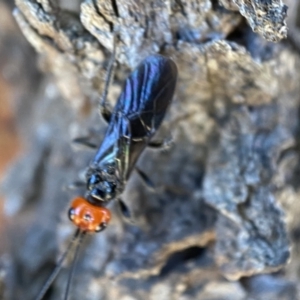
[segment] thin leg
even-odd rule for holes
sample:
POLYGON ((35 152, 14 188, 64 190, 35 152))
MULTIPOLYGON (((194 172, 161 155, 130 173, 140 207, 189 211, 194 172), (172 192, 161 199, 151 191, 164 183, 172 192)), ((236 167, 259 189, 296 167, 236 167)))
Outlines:
POLYGON ((139 175, 142 180, 149 189, 154 190, 155 190, 155 185, 149 177, 141 170, 137 167, 135 167, 135 169, 139 175))
POLYGON ((172 137, 162 140, 150 141, 147 145, 147 147, 154 149, 156 149, 164 151, 170 149, 174 144, 173 139, 172 137))
MULTIPOLYGON (((173 146, 174 145, 174 141, 171 135, 170 137, 166 138, 163 140, 154 141, 150 141, 147 145, 149 147, 154 149, 158 149, 163 151, 167 150, 173 146)), ((168 126, 170 131, 179 123, 183 120, 185 120, 195 114, 195 112, 191 112, 193 113, 187 113, 180 116, 179 116, 173 120, 172 120, 168 126)))
POLYGON ((90 141, 90 137, 78 137, 80 138, 76 138, 72 140, 72 144, 77 145, 83 146, 85 148, 94 150, 98 148, 97 145, 91 142, 90 141))
POLYGON ((112 113, 111 109, 107 107, 109 105, 105 104, 105 106, 101 106, 100 109, 100 113, 102 117, 108 125, 110 122, 110 121, 112 113))
POLYGON ((116 44, 116 40, 117 40, 116 36, 116 32, 115 31, 113 38, 113 50, 112 55, 108 64, 107 70, 107 74, 106 76, 104 90, 101 97, 100 104, 100 112, 106 122, 109 123, 111 116, 112 113, 110 108, 107 102, 107 96, 108 90, 112 75, 114 62, 115 62, 116 44))
POLYGON ((74 190, 80 188, 86 187, 86 182, 82 181, 76 181, 74 182, 64 186, 63 189, 66 190, 74 190))
POLYGON ((117 202, 119 206, 119 209, 122 215, 127 221, 131 219, 131 216, 130 211, 127 206, 120 197, 119 199, 118 197, 117 202))

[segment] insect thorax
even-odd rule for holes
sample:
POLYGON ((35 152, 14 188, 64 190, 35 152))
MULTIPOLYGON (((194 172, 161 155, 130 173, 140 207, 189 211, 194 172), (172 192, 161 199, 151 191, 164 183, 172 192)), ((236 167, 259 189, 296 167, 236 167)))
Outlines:
POLYGON ((106 164, 101 166, 94 164, 89 167, 86 173, 86 177, 88 198, 92 198, 92 202, 108 202, 113 199, 117 197, 122 191, 122 184, 118 178, 117 169, 115 163, 106 164))

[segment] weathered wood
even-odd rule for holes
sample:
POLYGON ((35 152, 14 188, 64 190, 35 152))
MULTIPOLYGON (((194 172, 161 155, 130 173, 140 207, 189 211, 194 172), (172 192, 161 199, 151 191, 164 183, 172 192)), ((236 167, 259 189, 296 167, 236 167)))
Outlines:
MULTIPOLYGON (((92 157, 93 153, 77 152, 69 146, 74 137, 85 136, 89 130, 96 129, 95 140, 100 142, 106 127, 98 115, 97 106, 104 83, 105 70, 112 48, 113 29, 119 34, 116 57, 115 80, 109 91, 109 100, 113 106, 127 74, 147 55, 158 52, 173 58, 179 68, 179 79, 174 102, 159 134, 159 137, 174 136, 175 145, 166 152, 147 150, 138 162, 138 167, 150 175, 158 188, 156 192, 149 191, 134 173, 124 194, 124 200, 132 212, 134 224, 125 223, 113 204, 113 222, 103 233, 87 238, 81 253, 72 288, 72 299, 297 299, 299 263, 294 262, 286 267, 290 254, 289 234, 293 233, 291 242, 297 245, 299 225, 297 200, 299 183, 297 175, 299 159, 298 142, 299 123, 300 59, 295 50, 286 43, 273 44, 263 39, 278 41, 286 36, 286 6, 279 1, 260 2, 252 1, 222 2, 223 6, 212 1, 99 1, 84 0, 80 7, 76 2, 72 13, 47 0, 17 0, 14 15, 24 35, 39 54, 40 65, 52 77, 46 76, 38 81, 33 94, 34 102, 26 101, 29 108, 25 116, 19 111, 20 116, 31 123, 25 135, 29 148, 10 171, 3 186, 7 201, 6 209, 17 222, 12 233, 12 266, 14 270, 10 293, 12 299, 33 299, 55 264, 55 260, 63 250, 74 229, 66 217, 69 199, 84 190, 66 191, 61 188, 77 179, 92 157), (256 275, 276 271, 287 267, 286 274, 256 275), (253 32, 242 16, 243 14, 258 34, 253 32)), ((63 293, 68 272, 66 267, 50 289, 49 299, 59 299, 63 293)), ((297 254, 292 251, 292 258, 297 260, 297 254)))

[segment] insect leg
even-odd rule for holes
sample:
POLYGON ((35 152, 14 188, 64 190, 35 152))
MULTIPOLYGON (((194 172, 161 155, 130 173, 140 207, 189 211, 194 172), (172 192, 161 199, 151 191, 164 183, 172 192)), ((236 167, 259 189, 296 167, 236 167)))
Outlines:
POLYGON ((160 140, 150 141, 147 145, 147 147, 154 149, 162 150, 163 151, 167 150, 173 146, 174 144, 173 138, 171 137, 167 138, 164 138, 166 139, 160 140))
POLYGON ((135 167, 135 170, 145 184, 149 189, 154 190, 155 190, 155 185, 151 179, 149 178, 147 174, 137 167, 135 167))
POLYGON ((128 207, 121 198, 118 198, 117 201, 119 208, 120 211, 122 215, 126 220, 130 220, 131 218, 130 209, 129 211, 128 207))
MULTIPOLYGON (((154 149, 161 149, 162 151, 167 150, 173 146, 174 145, 174 141, 172 136, 169 137, 162 140, 148 142, 147 146, 154 149)), ((179 116, 173 120, 172 120, 168 126, 169 130, 167 131, 171 131, 171 129, 176 128, 176 124, 177 126, 181 121, 185 120, 194 115, 195 115, 195 112, 191 113, 187 113, 180 116, 179 116)), ((152 134, 152 130, 151 128, 151 132, 152 134)))
POLYGON ((107 102, 107 96, 108 90, 112 75, 113 71, 113 67, 115 60, 116 46, 116 42, 117 36, 116 38, 116 33, 115 31, 113 38, 113 51, 110 59, 108 65, 107 70, 107 74, 106 76, 104 90, 101 96, 100 105, 100 112, 106 122, 109 123, 111 116, 112 113, 110 108, 107 102))
POLYGON ((77 145, 83 146, 85 148, 94 150, 97 149, 97 145, 94 143, 90 142, 90 137, 78 137, 80 138, 76 138, 72 140, 72 144, 77 145))
POLYGON ((76 181, 69 184, 65 185, 64 184, 63 190, 74 190, 80 188, 86 187, 86 182, 82 181, 76 181))

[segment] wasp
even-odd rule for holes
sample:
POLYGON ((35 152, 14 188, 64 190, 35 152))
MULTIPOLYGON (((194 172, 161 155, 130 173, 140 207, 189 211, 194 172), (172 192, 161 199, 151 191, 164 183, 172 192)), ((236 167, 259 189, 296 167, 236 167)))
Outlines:
MULTIPOLYGON (((48 280, 36 300, 42 299, 47 290, 56 276, 73 242, 87 233, 100 232, 106 228, 111 218, 111 214, 106 206, 111 200, 116 199, 121 195, 140 155, 150 143, 153 136, 160 126, 174 95, 177 78, 177 67, 172 59, 159 55, 151 55, 146 58, 130 75, 127 79, 114 109, 110 114, 105 107, 103 113, 109 124, 103 140, 94 157, 91 161, 86 172, 86 193, 84 197, 80 196, 73 199, 69 211, 69 218, 77 227, 77 231, 53 273, 48 280)), ((65 297, 67 300, 72 275, 70 275, 68 281, 65 297)), ((72 268, 74 267, 80 243, 79 241, 76 251, 72 268)), ((108 78, 104 94, 104 104, 107 92, 108 78)))

